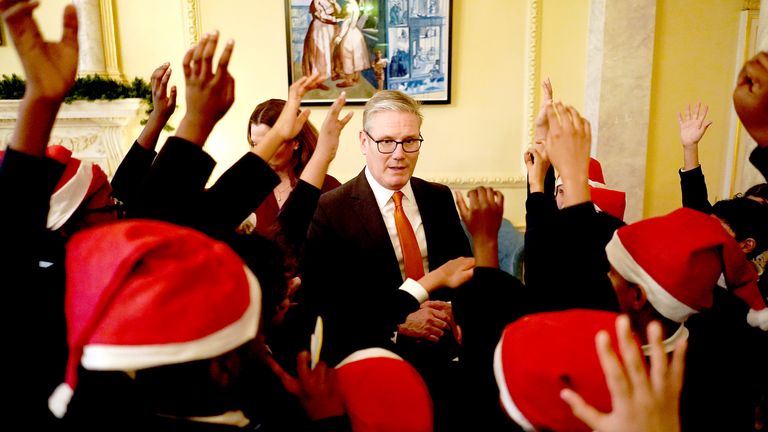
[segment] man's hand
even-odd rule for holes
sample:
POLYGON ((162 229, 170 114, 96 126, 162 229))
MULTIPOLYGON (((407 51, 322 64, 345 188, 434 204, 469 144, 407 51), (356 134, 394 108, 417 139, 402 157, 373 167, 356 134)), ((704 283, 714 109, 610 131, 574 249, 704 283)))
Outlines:
POLYGON ((272 370, 280 379, 286 391, 298 398, 300 403, 311 420, 317 420, 329 417, 345 415, 345 410, 341 396, 336 383, 335 370, 328 368, 324 362, 318 362, 314 369, 310 369, 310 355, 308 351, 302 351, 297 358, 297 367, 298 379, 285 372, 279 364, 269 355, 264 358, 266 362, 272 370))
POLYGON ((566 189, 564 207, 576 205, 590 200, 590 194, 588 184, 591 138, 591 127, 589 122, 580 116, 578 112, 571 106, 565 107, 562 103, 558 102, 547 107, 547 116, 550 129, 545 144, 545 150, 551 162, 560 174, 566 189))
POLYGON ((686 344, 684 340, 676 346, 670 365, 663 349, 661 325, 657 322, 650 323, 647 330, 648 339, 651 349, 651 370, 649 379, 640 351, 631 334, 629 320, 625 315, 616 319, 616 331, 623 364, 618 359, 611 347, 609 335, 603 330, 596 335, 596 348, 610 394, 613 411, 609 413, 601 413, 587 403, 576 393, 569 389, 562 390, 561 396, 571 407, 575 416, 583 421, 594 430, 602 432, 676 432, 680 430, 679 409, 679 398, 682 385, 686 344))
POLYGON ((706 119, 708 105, 703 106, 699 101, 692 112, 690 103, 685 111, 678 113, 678 120, 680 128, 680 138, 684 154, 684 169, 689 170, 699 166, 698 149, 698 144, 709 126, 713 123, 706 119))
POLYGON ((481 186, 468 192, 469 202, 469 207, 459 192, 455 193, 458 209, 461 217, 472 236, 476 265, 486 267, 498 268, 498 232, 503 218, 504 206, 504 197, 502 193, 491 188, 481 186))
POLYGON ((421 339, 437 343, 444 334, 446 329, 450 329, 453 322, 452 308, 448 311, 441 305, 437 305, 437 303, 446 303, 429 301, 422 304, 419 310, 408 315, 406 319, 405 323, 398 325, 398 333, 402 335, 417 339, 421 339))
POLYGON ((67 5, 64 9, 62 39, 58 42, 45 42, 32 15, 39 2, 35 1, 6 1, 0 1, 0 12, 7 24, 8 30, 16 48, 24 70, 26 81, 25 99, 56 104, 60 104, 74 83, 78 64, 78 43, 77 39, 78 23, 76 11, 74 5, 67 5))
POLYGON ((547 171, 550 166, 550 162, 546 155, 546 152, 543 144, 533 144, 524 154, 524 160, 527 170, 527 175, 530 192, 544 192, 544 185, 547 171))
POLYGON ((768 52, 761 52, 746 62, 739 75, 733 95, 734 107, 742 123, 750 134, 756 141, 760 147, 768 147, 768 108, 768 52))
POLYGON ((186 97, 187 111, 179 126, 176 135, 198 145, 202 146, 215 125, 226 113, 234 102, 235 92, 235 82, 228 70, 228 66, 234 46, 234 40, 227 41, 219 60, 215 74, 213 68, 213 60, 219 37, 218 31, 214 31, 203 36, 198 44, 189 49, 185 55, 183 65, 186 87, 186 97))

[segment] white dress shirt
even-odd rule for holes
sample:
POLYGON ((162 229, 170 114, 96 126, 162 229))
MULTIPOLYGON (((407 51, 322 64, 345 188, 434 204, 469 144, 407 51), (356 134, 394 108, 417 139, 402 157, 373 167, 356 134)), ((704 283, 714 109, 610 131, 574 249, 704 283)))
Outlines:
MULTIPOLYGON (((381 213, 397 258, 401 274, 405 282, 400 288, 410 293, 421 303, 428 299, 428 293, 420 284, 410 279, 406 279, 403 255, 394 219, 395 206, 392 197, 395 191, 386 188, 378 183, 366 167, 364 171, 367 180, 372 190, 381 213)), ((427 244, 423 223, 411 185, 410 181, 400 190, 403 194, 403 209, 414 231, 419 247, 422 259, 422 264, 425 274, 429 271, 427 244)))

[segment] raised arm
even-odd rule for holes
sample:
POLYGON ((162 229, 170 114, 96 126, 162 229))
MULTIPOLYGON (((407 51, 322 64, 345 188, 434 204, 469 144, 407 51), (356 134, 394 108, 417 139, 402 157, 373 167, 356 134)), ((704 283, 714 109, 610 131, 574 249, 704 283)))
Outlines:
POLYGON ((257 145, 252 147, 251 151, 265 161, 269 161, 282 143, 294 138, 300 131, 310 114, 310 109, 300 110, 300 105, 302 97, 309 91, 318 88, 324 88, 323 82, 325 78, 316 72, 310 76, 304 76, 290 86, 289 93, 286 103, 276 123, 265 136, 257 145))
POLYGON ((692 111, 690 103, 686 110, 678 114, 678 122, 680 126, 680 140, 683 148, 684 162, 683 169, 679 171, 681 182, 682 203, 684 207, 692 208, 707 213, 711 212, 711 205, 708 200, 708 193, 703 173, 700 167, 698 148, 699 142, 712 122, 706 119, 708 105, 702 105, 699 101, 692 111))
POLYGON ((342 92, 340 96, 332 104, 328 112, 321 128, 316 149, 301 174, 300 179, 322 190, 324 180, 331 162, 335 158, 339 143, 340 133, 353 116, 353 112, 349 112, 344 118, 339 119, 340 112, 346 102, 346 93, 342 92))
POLYGON ((176 107, 176 86, 172 86, 169 93, 167 87, 171 74, 170 63, 164 63, 154 70, 151 79, 153 109, 139 137, 123 159, 117 169, 111 182, 113 196, 124 203, 128 217, 132 217, 142 182, 149 173, 156 154, 155 150, 160 134, 176 107))
POLYGON ((684 160, 684 165, 683 170, 690 170, 699 166, 698 144, 708 128, 713 122, 705 118, 708 112, 708 105, 703 105, 699 102, 692 111, 690 103, 685 111, 678 113, 678 121, 680 128, 680 140, 683 148, 684 160))
POLYGON ((218 31, 214 31, 203 36, 200 42, 187 51, 183 60, 183 68, 185 77, 187 110, 177 129, 177 136, 202 147, 216 124, 226 113, 234 102, 235 92, 235 82, 228 70, 228 66, 234 46, 234 40, 227 41, 221 55, 215 73, 213 69, 213 60, 219 37, 218 31))
POLYGON ((172 86, 168 92, 168 84, 172 71, 170 67, 170 63, 165 63, 156 68, 152 75, 151 81, 153 109, 137 141, 139 145, 148 150, 154 150, 156 146, 160 134, 176 108, 176 101, 177 91, 176 86, 172 86))
POLYGON ((22 64, 26 80, 25 94, 20 104, 18 118, 12 139, 9 145, 11 149, 34 156, 44 156, 52 127, 61 104, 66 94, 74 83, 78 60, 78 43, 77 38, 78 22, 74 6, 68 4, 64 10, 62 39, 58 42, 48 42, 44 41, 32 14, 39 2, 5 0, 0 2, 0 9, 22 64))

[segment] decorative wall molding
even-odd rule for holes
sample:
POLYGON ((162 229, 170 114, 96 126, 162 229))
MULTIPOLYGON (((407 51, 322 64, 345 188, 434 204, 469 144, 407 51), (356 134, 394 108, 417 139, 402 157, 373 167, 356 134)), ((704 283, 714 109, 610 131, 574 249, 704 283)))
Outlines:
MULTIPOLYGON (((71 150, 74 156, 82 160, 97 163, 111 177, 135 138, 135 131, 139 124, 139 117, 143 110, 142 99, 121 99, 112 101, 77 101, 70 104, 63 104, 59 112, 51 135, 50 144, 60 144, 71 150)), ((0 100, 0 148, 5 148, 10 142, 15 127, 19 104, 19 100, 0 100)))
POLYGON ((496 189, 513 189, 526 188, 527 184, 527 179, 522 176, 502 176, 490 174, 491 175, 483 175, 476 177, 457 176, 431 177, 426 177, 425 180, 440 183, 448 186, 452 189, 471 189, 480 186, 487 186, 496 189))
POLYGON ((190 46, 198 42, 202 32, 199 0, 181 0, 183 15, 185 45, 190 46))
POLYGON ((529 145, 533 145, 534 129, 534 122, 537 111, 537 93, 540 71, 540 28, 541 24, 540 15, 540 6, 541 2, 538 0, 529 0, 527 9, 528 13, 526 21, 526 51, 525 55, 526 73, 526 84, 524 103, 525 124, 523 129, 525 134, 523 142, 529 145))

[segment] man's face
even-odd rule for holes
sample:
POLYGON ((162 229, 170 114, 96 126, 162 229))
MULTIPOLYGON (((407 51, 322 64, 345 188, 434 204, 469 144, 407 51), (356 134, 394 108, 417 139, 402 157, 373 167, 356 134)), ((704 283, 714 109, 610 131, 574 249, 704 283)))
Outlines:
POLYGON ((368 136, 364 130, 360 132, 361 151, 366 157, 366 164, 371 173, 378 183, 390 190, 399 190, 408 182, 412 175, 417 163, 419 152, 408 153, 404 151, 402 145, 397 145, 394 152, 390 154, 380 153, 374 140, 388 139, 401 141, 411 138, 418 139, 420 135, 420 120, 418 116, 412 113, 391 111, 385 111, 374 114, 369 120, 368 136))

